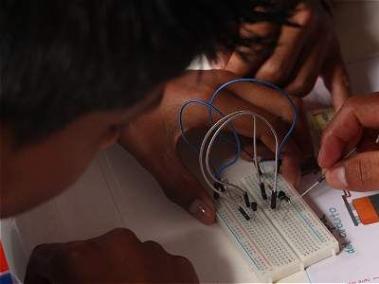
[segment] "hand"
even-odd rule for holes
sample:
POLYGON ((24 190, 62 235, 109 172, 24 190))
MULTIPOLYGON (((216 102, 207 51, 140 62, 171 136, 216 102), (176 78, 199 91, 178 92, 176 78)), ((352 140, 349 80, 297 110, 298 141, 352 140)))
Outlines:
POLYGON ((379 188, 379 144, 375 143, 379 133, 379 93, 368 96, 358 96, 348 99, 331 123, 324 132, 319 155, 318 160, 321 167, 326 170, 326 180, 332 187, 344 189, 363 191, 373 190, 379 188), (360 153, 340 162, 340 160, 347 151, 357 146, 360 153))
MULTIPOLYGON (((218 86, 225 82, 237 77, 229 72, 213 70, 214 71, 189 71, 179 78, 168 83, 165 88, 163 98, 160 103, 135 119, 122 131, 120 143, 139 160, 142 165, 154 175, 168 197, 188 211, 203 223, 210 224, 215 221, 215 209, 212 198, 193 174, 187 169, 178 155, 177 146, 181 136, 178 124, 178 113, 180 108, 186 101, 196 98, 207 100, 218 86)), ((288 129, 288 123, 292 118, 292 111, 286 99, 281 95, 271 90, 246 83, 241 83, 232 86, 217 98, 216 106, 226 114, 237 110, 252 110, 266 117, 272 123, 279 133, 285 133, 288 129)), ((296 142, 301 143, 304 150, 310 143, 306 141, 307 137, 305 123, 300 119, 296 132, 298 139, 291 142, 285 150, 282 166, 282 172, 289 181, 295 184, 298 182, 300 174, 299 170, 300 152, 296 146, 296 142)), ((209 127, 208 120, 208 112, 206 108, 199 106, 195 106, 188 109, 184 117, 186 130, 190 130, 209 127)), ((239 120, 235 125, 239 133, 247 137, 252 137, 251 120, 239 120)), ((267 129, 258 126, 258 138, 273 151, 274 141, 267 129)))
POLYGON ((332 17, 327 8, 323 6, 321 0, 303 1, 296 8, 289 21, 299 26, 286 25, 280 26, 269 23, 261 23, 245 25, 241 32, 247 34, 253 34, 263 38, 269 37, 277 39, 276 48, 272 49, 264 43, 252 46, 250 50, 244 50, 249 60, 243 60, 237 51, 230 56, 224 55, 222 59, 225 70, 228 70, 240 75, 251 75, 259 79, 270 81, 286 89, 289 94, 299 96, 305 96, 312 90, 318 77, 321 76, 332 95, 333 104, 337 110, 350 94, 348 78, 341 55, 337 38, 334 31, 332 17))
POLYGON ((35 248, 30 258, 26 273, 25 284, 44 283, 126 283, 176 283, 180 282, 191 283, 197 283, 198 279, 192 265, 186 258, 169 254, 158 244, 152 241, 142 242, 130 231, 126 229, 116 229, 104 235, 90 240, 65 243, 39 245, 35 248))

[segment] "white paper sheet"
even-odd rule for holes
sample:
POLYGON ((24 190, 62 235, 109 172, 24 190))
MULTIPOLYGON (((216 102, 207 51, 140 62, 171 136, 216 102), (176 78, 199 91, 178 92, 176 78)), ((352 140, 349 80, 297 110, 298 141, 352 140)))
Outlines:
MULTIPOLYGON (((320 210, 320 214, 325 214, 335 227, 339 227, 340 233, 350 245, 341 252, 337 257, 312 266, 307 271, 309 277, 312 282, 348 282, 352 283, 375 282, 379 282, 379 223, 368 225, 364 225, 354 226, 341 197, 342 191, 333 190, 324 185, 310 194, 309 200, 320 210)), ((368 60, 363 61, 348 66, 353 88, 355 93, 363 94, 375 91, 379 91, 379 57, 375 57, 368 60)), ((319 86, 312 95, 314 97, 324 97, 322 103, 327 103, 327 98, 325 98, 325 92, 319 86)), ((373 194, 373 192, 364 194, 355 192, 352 192, 352 197, 348 198, 349 202, 358 197, 373 194)))
MULTIPOLYGON (((309 277, 312 282, 339 282, 356 283, 379 282, 379 223, 367 225, 360 224, 355 226, 342 199, 343 191, 333 190, 326 186, 322 186, 310 194, 310 199, 328 220, 328 224, 331 225, 333 233, 335 234, 343 246, 339 255, 334 258, 331 258, 310 267, 307 271, 309 277)), ((347 200, 351 203, 353 199, 379 192, 362 193, 351 192, 352 196, 347 200)))

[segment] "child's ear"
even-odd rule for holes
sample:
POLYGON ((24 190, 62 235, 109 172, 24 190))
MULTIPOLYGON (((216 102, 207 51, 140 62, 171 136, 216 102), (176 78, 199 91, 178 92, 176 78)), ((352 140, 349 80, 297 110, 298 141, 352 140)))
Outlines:
POLYGON ((100 149, 105 149, 111 146, 116 143, 119 138, 121 129, 121 127, 115 125, 110 127, 109 128, 104 134, 100 142, 100 149))

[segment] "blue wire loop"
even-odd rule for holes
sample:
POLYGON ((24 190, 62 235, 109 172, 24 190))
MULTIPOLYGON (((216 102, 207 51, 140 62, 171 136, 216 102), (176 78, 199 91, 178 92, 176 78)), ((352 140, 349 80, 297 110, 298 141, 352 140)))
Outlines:
MULTIPOLYGON (((293 111, 292 116, 293 114, 292 123, 289 129, 279 146, 279 157, 282 153, 282 151, 289 139, 296 126, 297 121, 298 117, 298 110, 296 106, 288 94, 283 90, 277 86, 267 81, 251 78, 240 78, 238 79, 231 80, 223 84, 219 87, 216 90, 212 95, 209 101, 210 104, 213 105, 216 99, 224 89, 228 87, 233 84, 244 82, 247 82, 272 89, 277 91, 285 97, 286 97, 293 111)), ((210 121, 212 124, 212 110, 213 109, 209 108, 210 121)))
MULTIPOLYGON (((182 106, 179 112, 179 123, 181 134, 185 142, 192 147, 196 151, 200 151, 193 145, 192 145, 185 135, 184 125, 183 120, 183 115, 184 111, 189 105, 194 104, 199 104, 208 108, 209 114, 209 123, 212 124, 213 122, 213 112, 215 112, 221 116, 226 116, 219 109, 214 106, 214 102, 224 89, 228 87, 233 84, 244 82, 247 82, 272 89, 277 91, 285 97, 286 97, 293 111, 293 116, 291 125, 288 131, 279 146, 279 157, 281 157, 282 152, 296 126, 297 121, 298 117, 298 110, 296 106, 290 97, 285 91, 273 84, 267 81, 251 78, 240 78, 238 79, 231 80, 223 84, 217 88, 208 101, 198 100, 195 99, 185 102, 182 106)), ((234 158, 226 162, 219 167, 214 173, 217 178, 220 178, 223 172, 228 168, 237 162, 241 153, 241 142, 238 134, 232 123, 231 128, 236 145, 236 152, 234 158)))
MULTIPOLYGON (((185 132, 183 120, 183 116, 185 109, 191 105, 192 104, 198 104, 202 106, 206 106, 209 110, 213 110, 214 111, 221 116, 225 116, 225 114, 221 112, 218 108, 211 104, 208 101, 198 100, 193 99, 195 100, 190 100, 184 103, 181 108, 179 112, 179 124, 182 137, 184 141, 194 149, 194 151, 198 152, 200 150, 193 145, 192 145, 188 139, 185 135, 185 132)), ((234 158, 227 162, 221 165, 219 169, 216 170, 214 174, 219 179, 220 179, 223 172, 225 170, 237 162, 241 152, 241 143, 237 132, 233 125, 231 125, 232 132, 235 140, 236 146, 236 152, 234 158)))

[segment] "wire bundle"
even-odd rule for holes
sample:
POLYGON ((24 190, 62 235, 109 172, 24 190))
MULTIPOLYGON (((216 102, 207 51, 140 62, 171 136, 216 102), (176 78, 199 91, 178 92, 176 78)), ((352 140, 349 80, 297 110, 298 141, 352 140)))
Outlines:
POLYGON ((241 153, 241 142, 238 133, 233 125, 233 121, 239 118, 249 116, 252 120, 252 136, 254 165, 258 174, 258 180, 261 186, 262 195, 265 195, 264 185, 261 180, 256 143, 257 137, 256 121, 259 120, 268 126, 272 135, 275 139, 275 165, 274 180, 272 185, 271 202, 271 208, 276 208, 277 186, 277 181, 280 165, 281 154, 292 133, 295 128, 298 115, 297 108, 286 92, 285 92, 278 87, 268 82, 261 80, 249 78, 241 78, 226 82, 216 89, 209 101, 197 100, 191 100, 184 103, 179 112, 179 125, 184 141, 192 147, 199 155, 199 164, 202 175, 208 186, 218 195, 224 198, 233 199, 230 195, 240 196, 241 200, 245 194, 246 198, 247 192, 235 184, 229 183, 222 179, 223 172, 237 162, 241 153), (248 82, 269 88, 277 91, 287 98, 293 110, 293 119, 290 127, 280 144, 277 133, 274 128, 266 118, 254 112, 247 110, 242 110, 233 112, 226 115, 214 105, 215 101, 222 91, 231 85, 243 82, 248 82), (199 149, 190 143, 185 134, 183 119, 184 112, 186 108, 194 104, 208 108, 209 115, 209 122, 212 125, 205 135, 199 149), (217 138, 227 126, 233 134, 233 138, 236 149, 234 157, 230 160, 224 163, 217 169, 213 169, 210 161, 211 151, 217 138), (221 117, 218 121, 214 123, 213 114, 215 113, 221 117), (226 192, 220 189, 228 189, 226 192))

